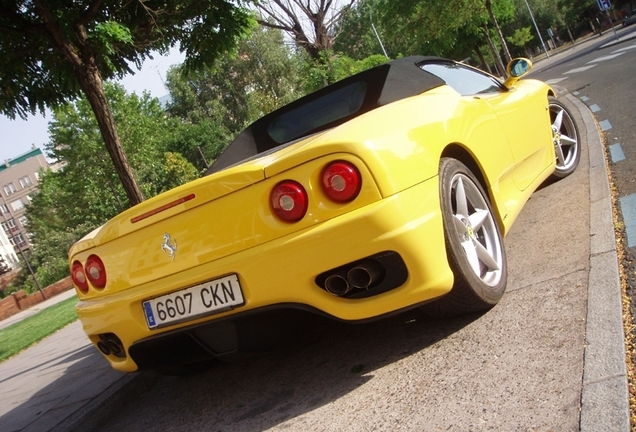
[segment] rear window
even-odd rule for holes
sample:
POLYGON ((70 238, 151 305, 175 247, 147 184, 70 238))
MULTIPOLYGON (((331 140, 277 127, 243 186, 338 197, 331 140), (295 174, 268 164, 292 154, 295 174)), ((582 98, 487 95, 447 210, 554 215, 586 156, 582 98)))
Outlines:
POLYGON ((273 119, 268 126, 267 131, 272 140, 279 144, 291 141, 308 133, 331 123, 356 114, 361 108, 365 99, 367 88, 367 82, 356 82, 325 95, 285 113, 273 119))

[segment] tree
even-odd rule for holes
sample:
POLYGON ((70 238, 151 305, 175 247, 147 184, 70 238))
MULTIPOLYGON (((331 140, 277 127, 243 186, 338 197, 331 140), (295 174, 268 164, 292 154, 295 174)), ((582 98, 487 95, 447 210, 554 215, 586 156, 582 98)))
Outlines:
POLYGON ((534 39, 532 32, 530 27, 524 27, 516 30, 513 35, 506 39, 514 46, 522 48, 526 51, 525 55, 529 55, 525 49, 527 43, 534 39))
POLYGON ((221 53, 231 48, 251 25, 252 19, 249 11, 230 1, 166 0, 159 2, 136 0, 101 1, 97 0, 13 0, 0 3, 0 49, 3 59, 0 69, 0 112, 13 118, 17 115, 21 116, 74 99, 81 93, 85 95, 97 120, 101 136, 131 205, 142 202, 143 196, 122 147, 116 124, 103 89, 103 81, 130 73, 155 51, 163 52, 179 43, 182 51, 186 53, 186 68, 191 69, 210 63, 221 53))
POLYGON ((305 50, 313 60, 320 61, 320 52, 331 49, 334 40, 337 36, 335 30, 343 14, 357 0, 350 0, 344 1, 344 5, 336 10, 337 6, 333 0, 268 0, 257 2, 257 8, 261 14, 258 23, 264 26, 281 30, 288 33, 293 39, 297 46, 305 50))

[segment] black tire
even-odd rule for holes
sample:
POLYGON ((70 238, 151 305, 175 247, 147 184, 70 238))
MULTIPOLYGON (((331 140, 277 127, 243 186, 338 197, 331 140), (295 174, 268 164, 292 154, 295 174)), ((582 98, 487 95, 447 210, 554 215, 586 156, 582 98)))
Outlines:
POLYGON ((556 98, 549 96, 548 101, 551 128, 556 160, 556 167, 551 179, 558 180, 563 178, 574 172, 579 163, 581 155, 581 140, 577 124, 566 105, 556 98))
POLYGON ((442 214, 448 261, 454 276, 454 284, 452 289, 446 296, 423 306, 424 312, 437 317, 447 317, 487 310, 497 304, 505 291, 507 280, 507 266, 502 234, 487 195, 477 179, 465 165, 455 159, 443 158, 440 163, 439 173, 441 210, 442 214))

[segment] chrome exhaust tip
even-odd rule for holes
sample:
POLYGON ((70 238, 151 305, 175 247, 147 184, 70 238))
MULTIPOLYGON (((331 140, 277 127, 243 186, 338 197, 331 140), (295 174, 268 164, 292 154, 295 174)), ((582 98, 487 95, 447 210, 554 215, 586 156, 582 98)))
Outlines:
POLYGON ((331 294, 337 296, 342 296, 346 294, 351 290, 351 286, 347 279, 342 276, 337 274, 333 274, 326 278, 325 283, 325 290, 331 294))
POLYGON ((96 344, 97 348, 106 356, 113 355, 119 358, 126 358, 126 353, 123 344, 119 338, 113 333, 107 333, 99 335, 100 340, 96 344))
POLYGON ((365 261, 349 270, 347 274, 347 279, 350 285, 359 289, 368 289, 373 284, 378 281, 381 275, 381 271, 375 263, 371 261, 365 261))

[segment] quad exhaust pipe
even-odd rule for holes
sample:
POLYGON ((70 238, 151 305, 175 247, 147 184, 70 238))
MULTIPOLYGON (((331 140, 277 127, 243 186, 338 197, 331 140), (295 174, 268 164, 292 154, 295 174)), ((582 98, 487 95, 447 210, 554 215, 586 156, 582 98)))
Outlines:
POLYGON ((382 275, 382 269, 376 261, 370 260, 366 260, 357 264, 346 272, 341 272, 330 275, 325 279, 325 290, 335 296, 344 296, 353 289, 358 289, 363 290, 367 289, 379 280, 382 275))
POLYGON ((125 350, 121 341, 115 334, 111 333, 104 334, 99 334, 100 339, 96 344, 98 349, 106 356, 113 355, 119 358, 125 358, 126 356, 125 350))

